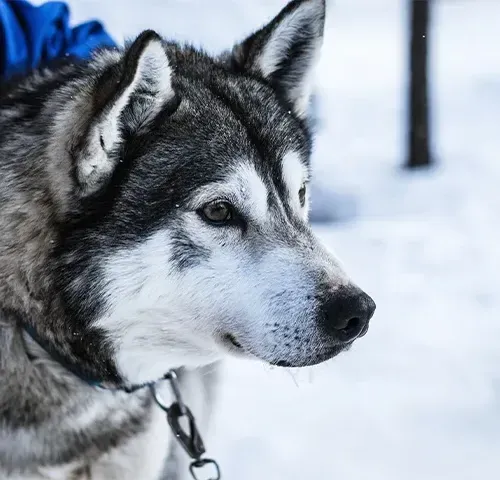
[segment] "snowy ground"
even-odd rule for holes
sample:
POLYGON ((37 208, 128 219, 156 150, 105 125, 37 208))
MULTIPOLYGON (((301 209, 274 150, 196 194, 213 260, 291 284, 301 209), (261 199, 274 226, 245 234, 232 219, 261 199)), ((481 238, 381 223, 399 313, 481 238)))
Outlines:
MULTIPOLYGON (((211 439, 207 440, 210 452, 220 460, 226 480, 300 480, 309 479, 365 480, 494 480, 500 476, 500 193, 500 66, 498 50, 500 43, 500 2, 493 0, 437 0, 432 34, 435 112, 435 150, 440 167, 431 173, 406 174, 397 167, 403 162, 405 62, 405 2, 394 0, 335 0, 330 8, 324 54, 318 72, 322 124, 314 162, 323 184, 341 194, 355 218, 350 222, 316 228, 326 242, 336 250, 353 276, 376 300, 378 307, 370 332, 349 353, 315 369, 292 372, 241 362, 229 364, 211 439)), ((75 22, 94 16, 103 20, 117 39, 136 34, 143 28, 154 28, 166 35, 193 41, 214 50, 226 47, 276 13, 285 0, 133 0, 72 0, 75 22)))

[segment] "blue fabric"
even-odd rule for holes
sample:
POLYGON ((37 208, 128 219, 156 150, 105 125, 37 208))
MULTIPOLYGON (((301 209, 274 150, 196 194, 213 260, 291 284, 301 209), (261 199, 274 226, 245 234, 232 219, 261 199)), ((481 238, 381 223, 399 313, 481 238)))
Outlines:
POLYGON ((97 47, 110 46, 115 46, 115 42, 107 33, 99 21, 91 21, 71 28, 69 24, 69 8, 64 2, 48 2, 36 7, 25 0, 0 0, 0 77, 8 78, 13 75, 26 73, 50 61, 65 55, 69 55, 84 59, 89 57, 91 51, 97 47))

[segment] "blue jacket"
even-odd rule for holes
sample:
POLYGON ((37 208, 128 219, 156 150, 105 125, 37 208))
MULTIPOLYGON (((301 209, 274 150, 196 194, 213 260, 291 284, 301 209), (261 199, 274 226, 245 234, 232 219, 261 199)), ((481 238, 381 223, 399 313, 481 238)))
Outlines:
POLYGON ((101 23, 94 20, 71 28, 69 24, 69 8, 64 2, 48 2, 36 7, 25 0, 0 0, 0 78, 7 78, 16 74, 23 74, 52 60, 65 55, 69 55, 81 58, 87 58, 95 47, 110 46, 116 46, 114 42, 104 29, 101 23))

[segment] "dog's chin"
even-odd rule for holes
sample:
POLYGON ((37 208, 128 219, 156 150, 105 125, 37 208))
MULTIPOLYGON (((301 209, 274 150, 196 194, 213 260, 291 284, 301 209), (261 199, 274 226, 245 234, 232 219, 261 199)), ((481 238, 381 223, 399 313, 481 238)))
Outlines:
POLYGON ((335 357, 341 353, 348 350, 352 344, 343 344, 341 345, 335 345, 327 349, 322 349, 307 357, 298 357, 277 359, 269 362, 271 364, 279 367, 296 368, 309 367, 323 363, 335 357))
POLYGON ((329 347, 322 347, 312 354, 305 356, 298 356, 291 353, 289 357, 285 354, 280 358, 266 358, 256 353, 240 343, 232 334, 225 334, 222 339, 222 343, 227 353, 240 358, 251 358, 262 361, 274 366, 292 368, 298 368, 312 366, 328 361, 342 352, 347 351, 353 343, 333 345, 329 347))

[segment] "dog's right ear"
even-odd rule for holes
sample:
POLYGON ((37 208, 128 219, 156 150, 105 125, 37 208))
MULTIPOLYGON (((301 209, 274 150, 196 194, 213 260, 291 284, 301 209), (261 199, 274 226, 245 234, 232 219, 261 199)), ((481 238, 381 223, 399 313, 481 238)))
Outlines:
POLYGON ((78 137, 71 149, 76 180, 81 196, 87 196, 96 192, 107 183, 120 159, 120 148, 124 127, 137 132, 156 117, 163 105, 174 97, 174 91, 172 87, 172 71, 161 37, 153 31, 149 30, 142 33, 127 50, 122 61, 109 68, 98 80, 92 94, 91 119, 87 124, 83 136, 78 137))
POLYGON ((232 52, 231 65, 238 71, 247 72, 264 78, 287 100, 294 111, 300 118, 305 118, 308 112, 312 86, 312 76, 321 48, 323 40, 326 4, 325 0, 293 0, 287 4, 277 16, 262 28, 234 47, 232 52))

